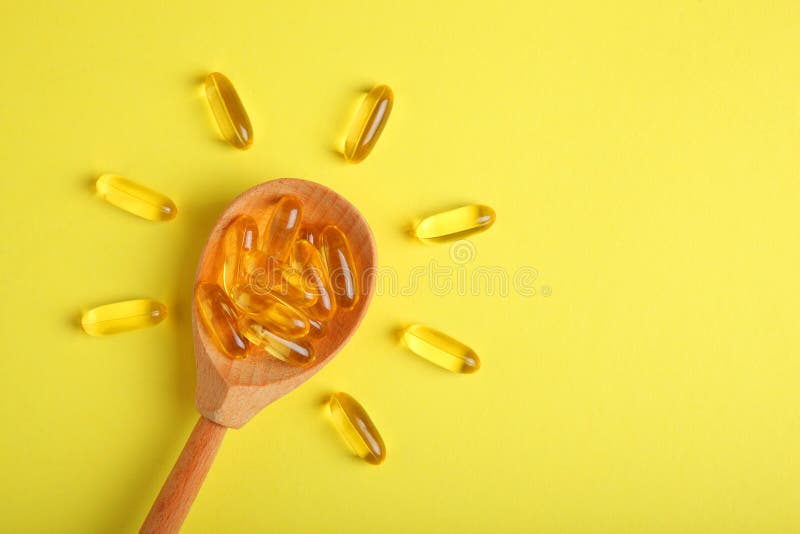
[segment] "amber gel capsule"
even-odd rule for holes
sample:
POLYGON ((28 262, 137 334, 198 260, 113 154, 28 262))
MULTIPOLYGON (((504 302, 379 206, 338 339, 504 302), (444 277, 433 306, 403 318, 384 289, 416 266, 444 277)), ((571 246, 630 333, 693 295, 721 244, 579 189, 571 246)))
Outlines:
POLYGON ((99 196, 111 204, 131 213, 152 221, 167 221, 176 217, 177 209, 173 201, 163 194, 120 176, 112 174, 103 174, 96 182, 96 189, 99 196))
POLYGON ((245 109, 234 87, 228 78, 217 71, 208 75, 205 81, 205 90, 207 98, 223 138, 233 146, 240 149, 248 149, 253 143, 253 129, 245 109))
POLYGON ((462 238, 467 235, 486 230, 494 223, 496 218, 495 212, 491 207, 480 205, 469 205, 432 215, 422 220, 415 228, 416 237, 422 240, 430 240, 443 241, 462 238))
POLYGON ((82 316, 81 323, 83 330, 88 334, 94 336, 101 336, 139 329, 155 325, 161 322, 166 316, 167 311, 165 306, 160 302, 150 299, 137 299, 100 306, 87 311, 82 316))
POLYGON ((303 314, 290 305, 271 293, 261 293, 246 285, 236 285, 230 293, 233 303, 252 316, 252 318, 273 331, 288 338, 300 338, 309 333, 309 323, 303 314))
POLYGON ((290 339, 270 330, 270 326, 262 324, 251 317, 245 315, 240 318, 239 325, 240 330, 252 343, 266 351, 269 355, 296 366, 306 366, 315 360, 315 354, 313 348, 305 339, 290 339))
POLYGON ((249 344, 238 329, 237 323, 239 314, 236 310, 234 304, 225 292, 217 284, 203 284, 198 287, 196 297, 199 305, 201 318, 221 349, 228 357, 240 359, 245 357, 249 344))
POLYGON ((319 251, 307 241, 299 240, 294 243, 290 257, 290 263, 293 269, 301 274, 304 285, 317 296, 317 300, 312 306, 304 307, 303 311, 313 319, 324 321, 330 319, 335 312, 336 306, 329 280, 319 251))
POLYGON ((361 405, 347 393, 337 392, 332 395, 329 402, 329 408, 334 424, 345 442, 350 446, 354 453, 371 464, 378 465, 386 459, 386 449, 383 441, 377 429, 367 413, 361 405))
POLYGON ((471 349, 457 340, 439 331, 423 325, 411 325, 404 330, 402 338, 406 345, 411 351, 433 363, 453 372, 462 373, 473 373, 480 368, 480 361, 478 355, 471 349))
POLYGON ((302 273, 296 270, 287 262, 281 262, 272 257, 268 257, 263 251, 253 251, 246 255, 244 261, 244 270, 247 274, 245 278, 240 279, 240 283, 246 283, 255 291, 261 293, 271 292, 292 306, 303 308, 311 306, 317 301, 317 293, 308 288, 302 278, 302 273))
POLYGON ((347 237, 336 226, 325 226, 320 235, 320 249, 328 274, 329 281, 338 307, 347 310, 354 308, 359 296, 358 287, 358 276, 347 237))
POLYGON ((298 198, 291 196, 285 196, 280 199, 275 207, 270 220, 266 227, 263 239, 262 249, 267 255, 275 258, 280 261, 286 261, 293 243, 298 235, 302 216, 302 204, 298 198))
POLYGON ((244 215, 236 218, 226 229, 223 241, 225 259, 223 271, 223 282, 226 291, 230 292, 234 285, 238 282, 240 278, 245 279, 248 274, 245 260, 248 254, 256 249, 258 242, 258 225, 252 217, 244 215))
POLYGON ((345 142, 343 154, 346 160, 353 163, 358 163, 368 156, 378 139, 387 121, 392 109, 394 97, 391 89, 386 85, 377 85, 368 92, 355 115, 351 123, 345 142))

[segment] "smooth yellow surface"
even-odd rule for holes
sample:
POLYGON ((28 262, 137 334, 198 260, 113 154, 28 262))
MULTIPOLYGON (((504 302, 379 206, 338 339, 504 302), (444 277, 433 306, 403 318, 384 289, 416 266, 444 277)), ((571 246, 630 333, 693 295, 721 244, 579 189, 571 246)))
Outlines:
POLYGON ((316 179, 346 196, 365 214, 377 237, 380 263, 407 281, 415 266, 498 267, 525 280, 535 295, 462 294, 421 281, 418 290, 377 295, 360 330, 342 353, 308 384, 268 408, 241 430, 230 431, 183 532, 795 532, 800 530, 800 276, 800 60, 800 4, 794 0, 636 2, 227 2, 144 2, 18 2, 2 10, 0 39, 6 83, 0 84, 2 225, 0 416, 3 426, 0 530, 10 532, 135 532, 195 423, 193 352, 190 331, 191 286, 199 253, 214 220, 237 193, 266 179, 287 176, 316 179), (390 83, 397 101, 378 148, 360 166, 347 165, 335 150, 362 89, 390 83), (339 389, 368 405, 391 452, 381 467, 368 466, 346 451, 325 415, 324 402, 339 389), (406 234, 416 217, 469 203, 484 203, 497 210, 497 223, 453 254, 450 245, 422 245, 406 234), (168 303, 170 317, 154 329, 92 339, 78 328, 82 308, 146 295, 168 303), (396 330, 415 321, 440 329, 474 347, 484 365, 475 375, 455 375, 434 367, 396 344, 396 330), (92 183, 103 172, 117 172, 169 193, 180 208, 177 219, 153 225, 95 198, 92 183), (220 139, 203 94, 202 80, 217 69, 234 79, 258 135, 250 151, 237 151, 220 139))

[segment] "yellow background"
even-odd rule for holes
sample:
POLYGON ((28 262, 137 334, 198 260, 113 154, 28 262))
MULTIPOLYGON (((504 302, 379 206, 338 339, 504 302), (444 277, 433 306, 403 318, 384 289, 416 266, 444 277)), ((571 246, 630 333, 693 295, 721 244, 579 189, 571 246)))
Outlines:
POLYGON ((6 2, 0 22, 4 75, 0 90, 2 185, 2 309, 0 530, 11 532, 132 532, 137 529, 196 420, 189 306, 197 256, 216 217, 236 194, 257 183, 283 175, 314 179, 344 194, 365 214, 378 240, 380 262, 405 280, 415 266, 452 265, 448 245, 426 246, 410 240, 403 231, 412 218, 463 203, 486 202, 499 213, 495 227, 471 239, 476 255, 466 267, 536 268, 535 296, 437 295, 424 281, 412 295, 378 295, 356 337, 334 361, 305 386, 268 408, 241 430, 230 432, 185 525, 185 532, 795 532, 800 530, 800 376, 798 306, 800 3, 795 1, 555 2, 192 2, 6 2), (397 94, 394 112, 374 152, 362 165, 347 165, 331 150, 359 90, 381 81, 397 94), (352 457, 327 421, 321 405, 330 392, 341 389, 361 400, 383 432, 389 460, 377 469, 352 457), (398 348, 392 332, 407 322, 425 322, 464 340, 479 352, 484 366, 475 376, 452 375, 398 348), (158 298, 170 306, 169 320, 153 329, 95 340, 76 326, 82 308, 141 295, 158 298), (254 123, 255 145, 245 153, 221 143, 201 93, 200 80, 213 69, 226 73, 237 87, 254 123), (180 206, 174 223, 150 223, 115 209, 92 195, 93 178, 115 171, 168 193, 180 206))

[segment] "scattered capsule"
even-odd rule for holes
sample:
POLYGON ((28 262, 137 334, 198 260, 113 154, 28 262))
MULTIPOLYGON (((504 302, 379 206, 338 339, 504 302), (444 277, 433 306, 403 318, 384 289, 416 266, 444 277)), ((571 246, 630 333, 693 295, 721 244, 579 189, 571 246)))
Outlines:
POLYGON ((439 331, 423 325, 411 325, 404 330, 402 338, 409 350, 433 363, 453 372, 462 373, 475 373, 480 367, 480 360, 477 354, 469 347, 439 331))
POLYGON ((315 358, 313 347, 306 341, 302 339, 291 339, 271 331, 265 326, 248 316, 244 315, 239 319, 239 327, 244 336, 255 345, 265 350, 269 355, 296 366, 304 366, 313 362, 315 358))
POLYGON ((332 395, 329 402, 330 413, 334 423, 342 438, 351 448, 355 454, 370 463, 376 465, 380 464, 386 459, 386 449, 383 441, 376 427, 362 406, 348 394, 341 392, 337 392, 332 395))
POLYGON ((317 300, 313 305, 304 308, 305 313, 314 319, 325 321, 332 317, 336 309, 336 305, 325 268, 318 250, 306 240, 297 240, 293 245, 290 257, 291 266, 302 275, 302 279, 306 286, 317 295, 317 300))
POLYGON ((240 280, 247 277, 250 272, 246 265, 246 260, 248 253, 255 251, 258 244, 258 226, 253 218, 245 214, 236 218, 226 229, 223 241, 225 259, 223 269, 223 282, 225 290, 229 292, 240 280))
POLYGON ((495 212, 491 207, 480 205, 469 205, 432 215, 422 220, 415 228, 415 235, 422 240, 429 240, 444 241, 458 239, 470 234, 486 230, 494 223, 496 218, 495 212))
POLYGON ((253 129, 246 111, 234 87, 228 78, 217 71, 208 75, 205 81, 205 90, 208 101, 214 115, 221 134, 225 140, 238 149, 247 149, 253 144, 253 129))
POLYGON ((273 294, 269 293, 261 293, 246 285, 236 285, 229 294, 235 305, 252 316, 259 322, 275 332, 288 338, 297 338, 302 337, 309 333, 309 323, 302 313, 273 294))
POLYGON ((86 333, 93 336, 100 336, 119 333, 153 326, 161 322, 166 316, 167 310, 164 304, 151 299, 137 299, 104 305, 86 311, 83 315, 81 321, 81 326, 86 333))
POLYGON ((338 307, 347 310, 354 308, 359 296, 358 285, 358 276, 348 240, 342 231, 334 226, 326 226, 320 234, 320 244, 321 254, 328 274, 328 278, 338 307))
POLYGON ((391 89, 385 85, 378 85, 371 89, 366 95, 352 121, 345 141, 343 154, 346 160, 353 163, 358 163, 368 156, 378 139, 384 127, 392 109, 394 97, 391 89))
POLYGON ((264 252, 280 261, 286 261, 293 243, 298 235, 302 216, 302 204, 295 196, 283 196, 276 205, 271 218, 265 230, 262 247, 264 252))
POLYGON ((120 176, 112 174, 104 174, 96 180, 96 190, 99 196, 111 204, 131 213, 152 221, 167 221, 176 217, 177 208, 173 201, 163 194, 120 176))
POLYGON ((224 353, 229 357, 238 359, 245 358, 249 344, 239 331, 237 324, 239 314, 236 310, 234 304, 222 288, 215 284, 203 284, 198 287, 196 297, 198 301, 202 319, 224 353))

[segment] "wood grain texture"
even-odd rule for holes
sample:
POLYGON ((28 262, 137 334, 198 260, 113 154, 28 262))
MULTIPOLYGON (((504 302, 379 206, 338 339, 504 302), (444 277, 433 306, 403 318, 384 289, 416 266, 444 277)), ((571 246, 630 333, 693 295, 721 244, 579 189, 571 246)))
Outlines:
POLYGON ((283 178, 260 184, 244 192, 227 207, 212 230, 199 264, 195 285, 207 282, 220 283, 224 256, 222 248, 224 232, 230 222, 239 215, 248 214, 256 220, 262 232, 271 214, 273 205, 284 195, 294 195, 303 202, 303 224, 315 228, 330 224, 336 224, 349 239, 360 281, 360 299, 351 311, 339 310, 328 324, 326 337, 313 341, 317 359, 308 367, 295 367, 262 353, 250 356, 242 360, 232 360, 220 352, 198 315, 197 302, 193 304, 193 323, 198 384, 196 403, 201 414, 218 424, 238 429, 265 406, 292 390, 309 378, 333 358, 354 333, 367 310, 375 285, 374 269, 377 262, 375 241, 366 220, 351 203, 331 189, 311 181, 283 178))
POLYGON ((201 416, 193 430, 183 450, 154 503, 140 530, 142 534, 161 533, 174 533, 179 531, 219 449, 227 428, 212 422, 201 416))

